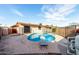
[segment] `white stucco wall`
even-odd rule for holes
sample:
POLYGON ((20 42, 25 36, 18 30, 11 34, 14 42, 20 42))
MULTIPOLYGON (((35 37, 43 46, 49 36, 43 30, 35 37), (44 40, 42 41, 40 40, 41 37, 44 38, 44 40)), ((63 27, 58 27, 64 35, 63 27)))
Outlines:
POLYGON ((24 27, 17 27, 17 30, 18 34, 23 34, 24 32, 24 27))
POLYGON ((52 29, 46 28, 44 27, 42 28, 43 32, 46 32, 51 33, 52 31, 52 29))
POLYGON ((43 31, 38 29, 38 27, 31 27, 31 33, 43 33, 43 31))
POLYGON ((47 28, 43 27, 40 29, 37 27, 31 27, 31 33, 44 33, 48 32, 48 33, 52 32, 52 29, 47 28))

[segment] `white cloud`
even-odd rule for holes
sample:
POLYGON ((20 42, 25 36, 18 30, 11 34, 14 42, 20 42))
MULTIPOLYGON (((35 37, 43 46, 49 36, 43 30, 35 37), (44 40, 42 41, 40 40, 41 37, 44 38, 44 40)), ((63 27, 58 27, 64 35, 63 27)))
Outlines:
POLYGON ((77 6, 75 5, 64 5, 60 8, 59 9, 59 14, 60 12, 62 16, 62 13, 65 17, 66 16, 75 11, 74 8, 77 6))
POLYGON ((12 12, 16 14, 21 17, 25 17, 24 16, 22 13, 15 9, 12 9, 12 12))
MULTIPOLYGON (((56 20, 57 24, 62 22, 63 21, 69 20, 70 19, 65 16, 67 16, 71 14, 71 13, 75 11, 75 9, 76 5, 71 5, 73 4, 67 5, 69 4, 65 5, 43 5, 43 7, 41 9, 43 16, 41 16, 45 19, 46 19, 47 22, 52 22, 52 24, 54 20, 55 22, 56 20)), ((67 21, 67 23, 68 23, 68 22, 67 21)), ((65 24, 65 23, 64 22, 64 24, 65 24)))

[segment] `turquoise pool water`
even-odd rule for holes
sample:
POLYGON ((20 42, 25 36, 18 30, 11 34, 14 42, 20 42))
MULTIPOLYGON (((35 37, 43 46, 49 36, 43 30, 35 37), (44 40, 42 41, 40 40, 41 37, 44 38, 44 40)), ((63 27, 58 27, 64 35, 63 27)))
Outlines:
POLYGON ((41 36, 45 38, 43 39, 47 42, 50 42, 56 39, 55 38, 54 36, 47 33, 43 34, 32 33, 34 34, 30 34, 28 37, 28 40, 35 42, 40 42, 41 40, 40 36, 41 38, 41 36))

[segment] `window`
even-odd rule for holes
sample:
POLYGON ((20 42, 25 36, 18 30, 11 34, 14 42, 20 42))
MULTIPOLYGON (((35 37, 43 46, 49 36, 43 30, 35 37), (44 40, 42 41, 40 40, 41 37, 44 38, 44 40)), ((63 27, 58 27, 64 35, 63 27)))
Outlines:
POLYGON ((30 26, 24 26, 24 33, 30 33, 30 26))

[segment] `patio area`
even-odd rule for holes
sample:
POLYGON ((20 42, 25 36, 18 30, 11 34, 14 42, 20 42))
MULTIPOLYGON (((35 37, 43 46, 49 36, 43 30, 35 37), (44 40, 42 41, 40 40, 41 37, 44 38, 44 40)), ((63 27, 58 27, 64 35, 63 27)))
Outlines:
MULTIPOLYGON (((18 54, 22 54, 22 55, 34 55, 35 54, 36 55, 44 54, 45 55, 45 54, 52 54, 52 55, 57 55, 57 54, 60 55, 60 54, 66 54, 66 47, 65 44, 59 44, 63 42, 60 42, 61 40, 59 41, 57 39, 62 39, 59 37, 55 40, 55 42, 51 42, 48 44, 48 48, 47 49, 41 49, 39 48, 39 44, 36 43, 35 42, 31 42, 31 41, 27 40, 27 35, 9 35, 9 36, 6 36, 6 38, 4 38, 0 41, 0 54, 3 55, 5 54, 5 55, 18 55, 18 54), (58 42, 59 42, 59 43, 58 42), (64 45, 64 46, 63 45, 64 45)), ((56 36, 57 37, 57 36, 56 36)))

